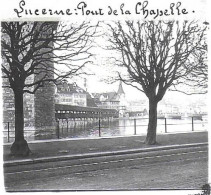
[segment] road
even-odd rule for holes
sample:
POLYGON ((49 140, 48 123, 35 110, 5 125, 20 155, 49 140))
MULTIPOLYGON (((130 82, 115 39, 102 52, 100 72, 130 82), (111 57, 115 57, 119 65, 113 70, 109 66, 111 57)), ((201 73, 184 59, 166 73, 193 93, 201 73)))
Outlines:
POLYGON ((207 146, 199 146, 197 147, 192 147, 175 149, 158 151, 136 153, 130 154, 105 156, 99 157, 78 159, 44 163, 37 163, 25 165, 13 166, 4 167, 5 185, 6 191, 38 191, 61 190, 128 190, 151 189, 201 189, 202 186, 208 182, 208 150, 207 146))

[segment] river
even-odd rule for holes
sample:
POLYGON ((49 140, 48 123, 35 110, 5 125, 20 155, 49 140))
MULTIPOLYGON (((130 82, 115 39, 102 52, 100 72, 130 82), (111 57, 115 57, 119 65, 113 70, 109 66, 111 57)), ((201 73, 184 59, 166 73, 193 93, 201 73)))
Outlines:
MULTIPOLYGON (((136 119, 119 119, 105 120, 101 120, 99 125, 99 120, 91 121, 81 121, 81 120, 73 122, 73 121, 60 120, 59 127, 59 134, 57 133, 56 137, 63 138, 94 138, 99 137, 122 136, 127 136, 136 134, 137 135, 146 135, 147 129, 148 119, 140 118, 136 119)), ((157 133, 167 133, 186 132, 197 131, 203 131, 207 130, 207 120, 203 119, 204 120, 194 120, 192 124, 192 118, 185 118, 183 119, 166 119, 166 126, 164 119, 158 119, 157 133)), ((47 136, 46 138, 45 134, 43 135, 37 135, 35 139, 46 139, 51 137, 47 136)))
MULTIPOLYGON (((123 119, 113 119, 107 120, 109 119, 100 120, 100 125, 98 120, 86 120, 88 121, 80 120, 75 121, 71 120, 59 120, 59 132, 54 130, 55 131, 43 131, 39 132, 32 130, 25 130, 25 138, 27 141, 38 140, 54 139, 71 138, 91 138, 104 137, 119 136, 142 135, 146 135, 147 130, 148 118, 127 118, 123 119)), ((176 133, 183 132, 200 131, 204 131, 208 130, 207 118, 203 118, 202 120, 197 120, 195 119, 192 124, 192 118, 185 118, 181 119, 166 119, 166 125, 165 123, 165 119, 158 119, 157 126, 157 134, 164 133, 176 133)), ((4 142, 14 142, 14 129, 10 129, 9 136, 8 140, 8 133, 6 129, 4 132, 4 142)))

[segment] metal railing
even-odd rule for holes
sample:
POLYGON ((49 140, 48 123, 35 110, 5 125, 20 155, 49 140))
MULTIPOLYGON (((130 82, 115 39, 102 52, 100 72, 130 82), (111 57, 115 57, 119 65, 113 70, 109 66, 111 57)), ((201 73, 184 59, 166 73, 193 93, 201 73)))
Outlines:
MULTIPOLYGON (((148 124, 141 123, 140 125, 141 120, 148 120, 148 118, 133 118, 127 119, 129 118, 121 119, 115 119, 109 120, 109 117, 107 120, 100 118, 99 118, 94 121, 89 121, 84 119, 82 120, 75 120, 73 121, 65 119, 61 119, 57 120, 55 136, 54 134, 53 138, 59 139, 64 137, 64 131, 66 130, 67 137, 71 135, 70 131, 68 135, 68 130, 73 129, 76 131, 80 128, 79 127, 83 126, 83 130, 87 130, 88 131, 92 129, 94 129, 99 132, 97 133, 95 131, 95 136, 102 137, 104 132, 104 131, 108 131, 108 128, 130 128, 131 130, 130 132, 134 135, 138 135, 138 129, 141 127, 147 126, 148 124), (114 124, 112 127, 111 123, 117 121, 123 121, 123 126, 118 124, 120 123, 117 123, 116 127, 114 124), (130 121, 129 125, 124 123, 126 121, 130 121), (88 127, 87 123, 91 123, 91 126, 88 127), (132 130, 133 128, 133 133, 131 132, 132 130), (81 124, 76 124, 79 123, 81 124)), ((207 124, 207 121, 201 121, 193 117, 189 118, 190 122, 182 123, 178 123, 178 121, 183 121, 179 119, 175 119, 176 123, 170 123, 169 121, 173 122, 172 121, 172 119, 165 118, 157 120, 159 121, 163 120, 164 122, 161 124, 156 125, 158 126, 163 126, 165 127, 161 129, 165 132, 163 133, 168 133, 169 131, 170 126, 177 125, 188 125, 189 128, 190 126, 190 131, 200 130, 199 129, 195 129, 196 124, 207 124)), ((10 142, 13 138, 14 140, 14 127, 12 127, 11 122, 4 122, 4 137, 6 137, 7 142, 10 142)), ((36 132, 33 130, 26 130, 23 132, 36 132)), ((41 135, 39 139, 43 139, 41 135)), ((76 134, 77 136, 77 131, 76 134)), ((53 137, 49 138, 50 139, 53 137)))

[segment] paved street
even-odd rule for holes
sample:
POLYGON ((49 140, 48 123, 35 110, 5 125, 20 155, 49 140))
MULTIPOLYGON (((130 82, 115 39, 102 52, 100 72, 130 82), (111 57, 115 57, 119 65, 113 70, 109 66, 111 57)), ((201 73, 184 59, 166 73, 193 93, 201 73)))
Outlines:
POLYGON ((62 161, 14 166, 5 167, 5 186, 7 191, 23 191, 30 190, 34 191, 39 190, 121 190, 126 189, 130 190, 139 189, 201 189, 202 185, 208 182, 208 162, 207 146, 198 146, 196 147, 191 147, 176 149, 156 151, 119 155, 103 156, 99 157, 75 159, 66 161, 62 161))

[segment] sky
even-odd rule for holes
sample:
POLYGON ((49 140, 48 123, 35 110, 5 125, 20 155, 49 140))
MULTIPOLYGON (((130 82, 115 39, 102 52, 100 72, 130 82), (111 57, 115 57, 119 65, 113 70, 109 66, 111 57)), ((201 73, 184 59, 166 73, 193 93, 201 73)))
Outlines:
MULTIPOLYGON (((87 87, 87 91, 91 93, 95 93, 112 92, 117 92, 119 84, 119 81, 116 82, 111 84, 104 82, 110 75, 111 71, 110 72, 109 66, 107 67, 103 65, 92 65, 94 66, 90 66, 90 68, 95 75, 86 76, 87 81, 86 83, 87 87)), ((164 99, 168 99, 169 100, 173 103, 182 105, 186 105, 189 103, 197 101, 202 101, 206 102, 207 100, 207 94, 205 95, 195 94, 197 95, 188 95, 178 92, 167 91, 164 97, 164 99)), ((142 92, 134 88, 123 83, 122 82, 123 89, 125 93, 127 101, 128 100, 129 101, 148 100, 145 94, 142 92)), ((82 78, 78 78, 70 81, 76 81, 79 86, 83 88, 84 88, 84 79, 82 78)))
MULTIPOLYGON (((110 62, 110 56, 114 55, 112 54, 113 51, 109 51, 105 49, 106 42, 105 41, 105 37, 102 36, 97 38, 97 43, 96 47, 92 49, 95 54, 95 58, 93 60, 93 64, 88 64, 84 72, 88 72, 94 75, 84 76, 81 77, 83 78, 74 78, 70 80, 70 82, 75 81, 76 81, 79 86, 83 88, 84 86, 84 78, 86 78, 86 81, 87 91, 91 93, 96 93, 111 92, 115 91, 117 92, 119 84, 119 80, 111 84, 108 83, 110 77, 116 76, 115 72, 120 69, 119 67, 115 66, 114 62, 110 62)), ((167 91, 164 97, 164 99, 168 99, 172 101, 172 103, 179 104, 183 104, 185 105, 190 102, 199 101, 207 101, 207 95, 186 95, 179 92, 175 92, 167 91)), ((137 89, 123 83, 122 85, 126 95, 127 101, 147 100, 147 98, 145 94, 137 89)))

